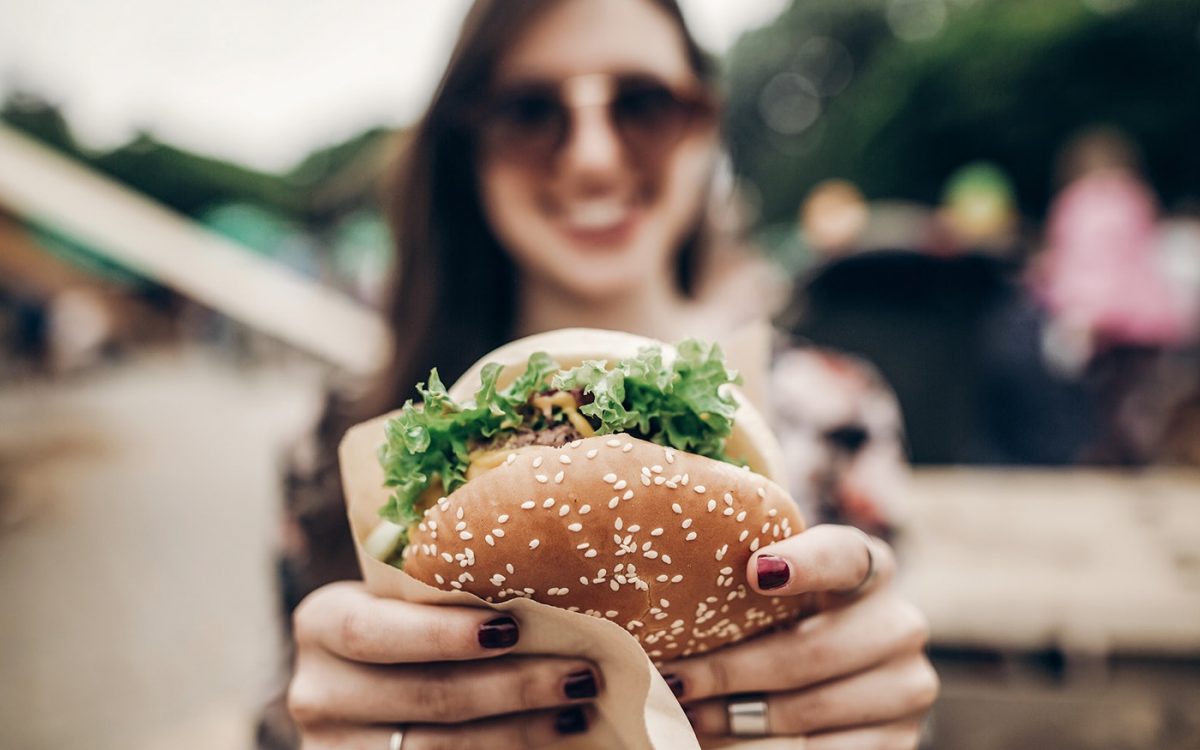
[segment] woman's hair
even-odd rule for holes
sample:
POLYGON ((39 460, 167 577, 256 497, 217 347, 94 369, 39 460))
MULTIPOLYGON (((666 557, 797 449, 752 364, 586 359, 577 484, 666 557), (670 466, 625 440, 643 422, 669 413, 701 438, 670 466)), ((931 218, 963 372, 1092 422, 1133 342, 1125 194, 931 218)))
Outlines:
MULTIPOLYGON (((393 356, 384 373, 358 411, 362 419, 399 406, 436 365, 443 380, 450 383, 479 357, 511 338, 516 301, 516 268, 486 222, 478 189, 477 150, 474 134, 461 125, 460 112, 488 94, 492 71, 525 30, 549 8, 565 0, 479 0, 468 13, 444 74, 425 115, 414 128, 390 182, 385 202, 396 246, 385 313, 393 328, 393 356)), ((677 25, 685 43, 688 62, 702 83, 711 84, 714 67, 689 33, 676 0, 647 0, 665 11, 677 25)), ((694 293, 704 234, 700 225, 688 234, 677 255, 677 279, 681 291, 690 297, 694 293)))

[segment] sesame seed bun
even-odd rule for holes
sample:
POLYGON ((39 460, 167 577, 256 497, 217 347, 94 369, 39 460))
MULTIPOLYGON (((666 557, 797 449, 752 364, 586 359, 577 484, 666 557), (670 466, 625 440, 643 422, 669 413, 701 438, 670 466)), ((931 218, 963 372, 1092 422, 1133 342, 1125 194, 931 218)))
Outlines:
MULTIPOLYGON (((465 590, 493 603, 521 597, 615 621, 637 638, 652 659, 663 662, 700 653, 750 637, 798 614, 800 600, 756 595, 744 577, 752 551, 804 529, 796 504, 769 476, 778 476, 778 448, 763 419, 741 398, 733 435, 726 450, 748 462, 745 468, 620 434, 588 437, 561 447, 529 446, 512 451, 497 467, 488 469, 430 507, 411 534, 403 555, 403 569, 413 577, 439 588, 465 590)), ((614 332, 575 329, 522 339, 482 359, 506 364, 502 385, 520 373, 532 352, 547 351, 565 368, 589 359, 617 360, 635 354, 638 347, 659 342, 614 332)), ((479 364, 449 390, 455 398, 468 401, 478 386, 479 364)), ((664 346, 664 358, 675 354, 664 346)))

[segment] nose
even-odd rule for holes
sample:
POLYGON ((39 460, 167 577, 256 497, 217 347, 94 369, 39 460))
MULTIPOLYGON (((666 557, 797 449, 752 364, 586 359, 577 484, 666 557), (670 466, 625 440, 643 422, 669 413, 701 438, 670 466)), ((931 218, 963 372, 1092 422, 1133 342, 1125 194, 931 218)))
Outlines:
POLYGON ((609 118, 606 106, 586 106, 574 108, 570 130, 560 158, 560 167, 564 172, 588 176, 601 177, 620 169, 623 163, 624 152, 621 140, 609 118))

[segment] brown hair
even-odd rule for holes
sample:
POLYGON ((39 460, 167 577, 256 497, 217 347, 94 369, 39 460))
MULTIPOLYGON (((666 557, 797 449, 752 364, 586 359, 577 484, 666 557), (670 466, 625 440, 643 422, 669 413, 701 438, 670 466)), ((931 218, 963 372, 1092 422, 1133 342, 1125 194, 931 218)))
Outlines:
MULTIPOLYGON (((416 125, 392 179, 386 206, 396 245, 385 314, 393 327, 394 346, 391 362, 362 407, 362 418, 398 407, 435 365, 446 382, 451 382, 481 356, 511 338, 516 298, 516 269, 486 222, 477 189, 474 135, 458 125, 457 111, 485 95, 493 68, 525 29, 550 7, 563 0, 479 0, 468 13, 442 79, 423 119, 416 125)), ((691 37, 676 0, 650 0, 676 22, 685 43, 689 64, 703 83, 712 83, 714 66, 691 37)), ((677 255, 677 280, 684 295, 693 296, 705 231, 698 225, 688 236, 677 255)))

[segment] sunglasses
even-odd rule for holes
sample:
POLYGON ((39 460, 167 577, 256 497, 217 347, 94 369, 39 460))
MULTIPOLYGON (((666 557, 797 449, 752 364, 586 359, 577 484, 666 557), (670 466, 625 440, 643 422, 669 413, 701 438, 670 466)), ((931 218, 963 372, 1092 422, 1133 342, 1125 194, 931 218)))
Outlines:
POLYGON ((637 160, 659 158, 689 132, 714 122, 717 108, 713 96, 698 85, 689 89, 673 86, 648 75, 585 74, 556 82, 541 82, 517 84, 496 92, 482 109, 478 128, 484 148, 493 156, 534 167, 544 167, 552 162, 569 140, 573 121, 579 110, 600 107, 605 108, 609 124, 630 156, 637 160))

